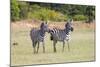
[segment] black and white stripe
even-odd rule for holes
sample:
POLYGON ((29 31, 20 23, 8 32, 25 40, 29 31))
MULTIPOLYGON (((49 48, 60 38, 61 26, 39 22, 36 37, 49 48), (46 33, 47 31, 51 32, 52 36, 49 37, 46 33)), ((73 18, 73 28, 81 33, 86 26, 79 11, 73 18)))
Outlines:
POLYGON ((42 42, 43 48, 43 52, 45 52, 44 40, 45 32, 48 32, 49 28, 48 30, 48 25, 45 23, 41 23, 40 29, 33 28, 30 32, 30 36, 32 41, 32 45, 34 49, 34 53, 36 53, 38 53, 39 47, 39 43, 42 42), (36 51, 36 44, 38 44, 37 51, 37 52, 36 51))
POLYGON ((69 23, 68 21, 65 25, 65 29, 61 30, 61 29, 54 28, 51 30, 50 31, 51 37, 50 37, 53 42, 54 50, 55 53, 56 51, 56 45, 57 41, 63 42, 63 50, 64 52, 65 40, 66 40, 68 44, 68 50, 70 50, 69 45, 69 41, 68 43, 70 36, 70 32, 74 30, 73 29, 71 21, 69 23))

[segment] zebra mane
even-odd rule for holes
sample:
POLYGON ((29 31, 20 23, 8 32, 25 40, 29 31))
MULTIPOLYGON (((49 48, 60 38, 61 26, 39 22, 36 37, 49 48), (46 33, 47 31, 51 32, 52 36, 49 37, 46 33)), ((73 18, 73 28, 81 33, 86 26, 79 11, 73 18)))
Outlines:
POLYGON ((44 24, 43 21, 40 26, 40 28, 43 28, 44 24))

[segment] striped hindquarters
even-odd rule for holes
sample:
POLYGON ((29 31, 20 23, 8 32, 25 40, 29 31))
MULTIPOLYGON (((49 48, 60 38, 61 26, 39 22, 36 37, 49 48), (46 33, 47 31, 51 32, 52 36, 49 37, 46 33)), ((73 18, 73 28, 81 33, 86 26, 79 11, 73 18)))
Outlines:
POLYGON ((66 40, 66 37, 68 40, 68 36, 65 31, 66 30, 56 29, 58 28, 53 28, 50 32, 51 36, 50 37, 51 40, 61 41, 66 40))

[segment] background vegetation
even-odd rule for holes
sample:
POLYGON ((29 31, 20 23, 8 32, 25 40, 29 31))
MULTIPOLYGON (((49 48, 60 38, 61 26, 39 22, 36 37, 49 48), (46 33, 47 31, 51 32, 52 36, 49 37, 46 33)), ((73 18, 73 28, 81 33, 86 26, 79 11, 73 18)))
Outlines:
POLYGON ((21 2, 15 0, 11 0, 11 21, 15 21, 19 20, 28 19, 43 20, 58 21, 65 21, 69 18, 72 18, 77 21, 84 21, 84 20, 88 22, 90 22, 94 20, 95 18, 95 6, 79 5, 64 4, 60 4, 54 3, 56 4, 50 3, 45 3, 29 2, 23 2, 19 1, 21 2))

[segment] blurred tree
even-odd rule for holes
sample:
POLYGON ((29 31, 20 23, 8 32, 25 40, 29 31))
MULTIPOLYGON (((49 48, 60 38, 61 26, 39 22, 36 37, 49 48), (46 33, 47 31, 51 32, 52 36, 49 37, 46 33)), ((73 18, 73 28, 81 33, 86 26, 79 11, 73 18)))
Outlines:
POLYGON ((20 11, 19 14, 21 19, 27 19, 29 8, 29 4, 26 2, 19 2, 19 7, 20 11))
POLYGON ((21 1, 17 2, 16 0, 11 0, 11 20, 15 21, 19 19, 30 19, 30 18, 42 20, 41 19, 56 21, 63 21, 68 19, 69 18, 74 18, 76 20, 80 20, 78 21, 83 20, 88 20, 88 22, 90 22, 94 20, 95 18, 95 6, 79 5, 66 4, 50 3, 33 2, 25 2, 21 1))
POLYGON ((18 6, 18 2, 15 0, 11 0, 11 20, 14 21, 19 20, 19 13, 20 11, 18 6))
POLYGON ((85 13, 88 18, 87 20, 87 24, 88 23, 94 22, 92 21, 95 20, 95 6, 87 6, 86 11, 86 13, 85 13))

